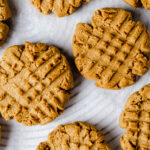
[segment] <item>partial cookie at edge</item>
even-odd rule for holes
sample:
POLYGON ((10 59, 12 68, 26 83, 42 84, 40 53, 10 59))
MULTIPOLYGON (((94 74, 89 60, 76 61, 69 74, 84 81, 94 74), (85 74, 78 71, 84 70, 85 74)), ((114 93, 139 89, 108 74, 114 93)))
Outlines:
POLYGON ((122 113, 120 117, 119 124, 121 128, 126 129, 126 131, 122 137, 121 137, 120 141, 122 149, 123 150, 131 149, 134 150, 141 149, 145 149, 150 150, 150 139, 149 141, 150 133, 150 84, 147 85, 140 89, 140 91, 133 93, 126 102, 125 109, 122 113))
POLYGON ((51 13, 52 12, 58 17, 62 17, 70 15, 75 12, 78 7, 79 7, 84 3, 86 3, 90 1, 91 0, 74 0, 76 1, 68 0, 70 1, 66 0, 48 0, 50 1, 42 0, 43 1, 39 0, 30 0, 30 1, 37 9, 37 10, 43 14, 47 15, 51 13))
POLYGON ((0 0, 0 22, 1 20, 0 25, 0 47, 1 47, 7 38, 8 33, 9 29, 9 27, 6 23, 2 22, 5 21, 9 19, 10 17, 11 19, 12 14, 7 2, 7 0, 0 0))
POLYGON ((141 7, 142 5, 145 9, 149 10, 150 8, 150 1, 148 0, 122 0, 125 2, 135 8, 141 7))
POLYGON ((0 0, 0 21, 9 20, 7 19, 11 18, 12 14, 8 4, 7 0, 0 0))
POLYGON ((110 150, 109 146, 106 143, 103 135, 96 127, 86 123, 80 122, 76 122, 72 124, 61 125, 56 128, 53 132, 49 134, 47 142, 44 142, 40 143, 36 150, 44 150, 48 149, 53 150, 60 150, 64 149, 69 150, 77 150, 84 149, 95 150, 97 149, 110 150))

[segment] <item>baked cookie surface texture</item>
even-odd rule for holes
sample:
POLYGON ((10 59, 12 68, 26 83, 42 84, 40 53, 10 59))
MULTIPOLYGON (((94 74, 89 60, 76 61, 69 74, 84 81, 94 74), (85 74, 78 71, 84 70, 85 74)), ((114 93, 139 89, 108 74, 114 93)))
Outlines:
POLYGON ((72 73, 69 65, 64 55, 61 54, 59 50, 55 47, 40 43, 36 44, 32 44, 26 41, 25 45, 15 46, 9 47, 4 53, 2 59, 0 63, 0 112, 6 120, 14 119, 18 122, 27 125, 45 124, 53 120, 62 113, 64 109, 66 104, 70 98, 71 95, 69 91, 74 86, 72 73))
POLYGON ((150 8, 150 0, 122 0, 124 1, 128 4, 135 8, 141 7, 142 5, 145 9, 149 10, 150 8))
POLYGON ((86 78, 90 80, 96 80, 96 86, 107 89, 118 89, 126 87, 131 85, 135 83, 137 79, 137 75, 140 76, 144 75, 149 69, 149 61, 148 54, 150 51, 150 37, 144 25, 140 22, 136 22, 132 20, 132 17, 130 12, 121 9, 113 8, 104 8, 95 12, 92 18, 92 25, 81 23, 77 24, 75 32, 73 39, 73 53, 75 57, 75 62, 76 66, 81 74, 86 78))
POLYGON ((90 1, 91 0, 30 0, 31 2, 38 10, 40 12, 43 14, 47 15, 51 13, 52 12, 58 17, 62 17, 70 15, 75 12, 77 8, 81 6, 84 3, 86 3, 90 1))
POLYGON ((150 134, 150 84, 149 84, 140 89, 140 91, 136 92, 130 96, 126 103, 125 108, 120 117, 120 119, 119 124, 121 128, 126 129, 126 131, 120 140, 122 150, 150 150, 150 138, 149 140, 150 134))
POLYGON ((37 146, 37 150, 110 150, 109 146, 108 146, 104 140, 104 137, 100 131, 95 127, 86 123, 80 122, 76 122, 72 124, 61 125, 56 128, 53 132, 49 134, 47 142, 40 143, 38 147, 37 146))
POLYGON ((2 46, 6 39, 8 34, 9 28, 9 26, 4 22, 2 21, 5 21, 9 19, 9 17, 10 19, 12 15, 10 9, 8 5, 7 0, 0 0, 0 48, 2 46))

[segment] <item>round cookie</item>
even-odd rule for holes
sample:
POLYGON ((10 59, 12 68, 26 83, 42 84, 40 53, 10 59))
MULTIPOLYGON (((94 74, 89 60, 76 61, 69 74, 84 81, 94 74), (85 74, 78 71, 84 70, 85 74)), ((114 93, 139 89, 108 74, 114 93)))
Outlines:
POLYGON ((124 1, 128 4, 135 8, 141 7, 142 5, 145 9, 149 10, 150 8, 150 0, 122 0, 124 1))
POLYGON ((86 123, 80 122, 76 122, 72 124, 61 125, 56 128, 53 132, 49 134, 47 142, 40 143, 36 150, 76 150, 110 150, 109 146, 108 146, 104 140, 104 137, 100 131, 95 127, 86 123))
POLYGON ((8 5, 7 0, 0 0, 0 48, 2 46, 6 39, 8 34, 9 28, 9 26, 5 23, 2 22, 5 21, 9 19, 12 15, 10 9, 8 5))
POLYGON ((79 7, 84 3, 86 3, 90 1, 91 0, 30 0, 30 1, 38 10, 40 12, 43 14, 47 15, 51 13, 52 12, 58 17, 62 17, 70 15, 75 12, 78 7, 79 7))
POLYGON ((18 122, 27 125, 45 124, 53 120, 62 113, 64 109, 66 104, 70 98, 71 95, 69 91, 74 85, 72 73, 69 65, 64 55, 62 55, 56 47, 50 46, 40 43, 36 44, 32 44, 26 41, 25 45, 15 46, 9 47, 4 53, 2 59, 0 63, 0 112, 6 120, 14 119, 18 122))
POLYGON ((119 124, 121 128, 126 129, 126 131, 122 137, 121 137, 120 141, 122 149, 123 150, 150 150, 150 139, 149 141, 150 133, 150 84, 149 84, 140 89, 140 91, 136 92, 130 96, 127 102, 126 101, 125 109, 122 113, 120 117, 119 124))
POLYGON ((150 37, 144 25, 140 22, 132 21, 132 17, 130 12, 121 9, 113 8, 105 8, 100 10, 96 10, 92 18, 92 25, 87 24, 85 23, 81 23, 77 24, 75 32, 73 39, 73 53, 75 57, 75 62, 76 66, 81 74, 86 78, 90 80, 96 80, 96 86, 107 89, 118 89, 126 87, 131 85, 135 83, 137 78, 137 75, 140 76, 144 75, 149 69, 149 61, 148 54, 150 51, 150 37))

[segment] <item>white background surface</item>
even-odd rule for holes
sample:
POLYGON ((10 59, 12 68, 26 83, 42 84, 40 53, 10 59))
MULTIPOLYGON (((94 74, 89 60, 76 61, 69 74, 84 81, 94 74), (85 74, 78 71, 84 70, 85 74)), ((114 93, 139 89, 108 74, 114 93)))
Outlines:
POLYGON ((119 139, 123 132, 123 130, 119 128, 118 123, 119 116, 121 111, 123 110, 126 99, 135 91, 139 90, 143 85, 150 83, 150 72, 143 76, 135 85, 126 88, 119 91, 114 91, 101 89, 94 86, 94 81, 88 81, 82 77, 74 67, 72 51, 72 39, 76 24, 79 22, 90 23, 91 18, 94 11, 101 8, 106 7, 120 7, 132 11, 135 20, 141 20, 150 30, 150 9, 148 12, 144 9, 136 9, 132 8, 120 0, 93 0, 89 3, 84 5, 76 11, 73 15, 62 18, 58 18, 53 14, 47 15, 49 16, 44 16, 38 12, 29 2, 29 0, 9 0, 10 5, 13 13, 13 17, 10 21, 10 28, 9 37, 4 45, 0 50, 0 57, 1 57, 5 49, 9 46, 18 44, 22 44, 26 41, 35 42, 44 42, 50 45, 54 45, 60 48, 64 52, 72 65, 75 82, 75 87, 72 91, 73 96, 70 100, 64 113, 54 121, 43 126, 36 126, 30 127, 24 126, 12 120, 7 122, 4 119, 0 118, 0 124, 2 127, 2 138, 0 146, 0 150, 35 150, 37 145, 41 142, 47 140, 47 136, 54 128, 60 124, 70 123, 78 120, 83 121, 96 125, 105 135, 106 140, 109 144, 112 150, 120 150, 119 139))

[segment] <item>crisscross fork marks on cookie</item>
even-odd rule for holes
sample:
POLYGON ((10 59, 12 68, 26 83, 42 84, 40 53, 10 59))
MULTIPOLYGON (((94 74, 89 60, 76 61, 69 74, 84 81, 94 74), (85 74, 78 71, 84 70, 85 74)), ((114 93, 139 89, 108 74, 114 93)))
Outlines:
POLYGON ((72 124, 61 125, 56 128, 53 132, 49 134, 47 142, 40 143, 38 147, 37 146, 37 150, 44 150, 46 149, 57 150, 55 149, 60 150, 64 149, 71 150, 78 150, 82 149, 95 150, 97 149, 110 150, 110 149, 107 143, 105 142, 103 134, 95 127, 89 124, 81 122, 76 122, 72 124))
MULTIPOLYGON (((18 46, 11 47, 7 49, 3 57, 1 64, 2 69, 1 74, 2 72, 1 80, 4 82, 1 82, 1 89, 6 93, 1 95, 8 95, 9 98, 6 99, 7 96, 1 96, 0 108, 1 112, 5 119, 9 120, 9 119, 13 118, 22 123, 28 125, 32 125, 40 123, 40 124, 44 124, 51 121, 63 112, 66 104, 70 97, 70 93, 67 91, 73 87, 73 80, 71 71, 68 63, 65 57, 54 47, 49 47, 44 44, 39 44, 35 45, 27 42, 25 45, 20 47, 18 46), (18 107, 17 111, 13 115, 8 113, 8 109, 13 101, 18 107), (4 77, 7 80, 3 80, 4 77), (10 98, 12 100, 6 100, 10 98)), ((12 110, 9 111, 11 112, 15 106, 11 106, 12 110)))
POLYGON ((139 132, 131 130, 127 130, 121 138, 120 141, 122 150, 130 149, 137 150, 137 149, 142 150, 150 150, 150 148, 149 135, 142 132, 139 132))
POLYGON ((126 148, 139 149, 145 149, 149 150, 150 148, 150 85, 146 85, 138 92, 136 92, 130 96, 125 106, 125 110, 121 114, 119 123, 121 128, 127 129, 127 130, 121 138, 121 145, 123 150, 128 149, 126 148))
POLYGON ((96 86, 111 89, 116 89, 120 88, 125 87, 134 83, 136 79, 136 75, 143 75, 148 70, 148 66, 149 60, 147 54, 150 50, 149 36, 143 24, 139 22, 135 22, 131 20, 131 14, 128 12, 120 9, 116 9, 104 8, 106 9, 99 10, 94 13, 92 20, 92 27, 88 24, 79 23, 76 28, 75 34, 73 40, 73 52, 76 57, 75 62, 78 69, 81 73, 83 75, 88 79, 92 80, 96 80, 96 86))

